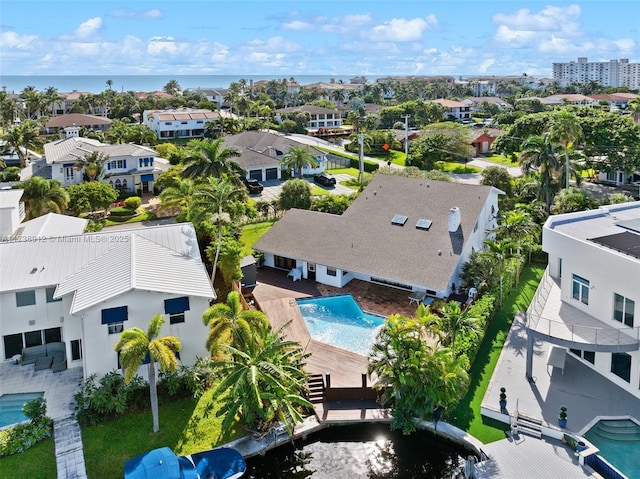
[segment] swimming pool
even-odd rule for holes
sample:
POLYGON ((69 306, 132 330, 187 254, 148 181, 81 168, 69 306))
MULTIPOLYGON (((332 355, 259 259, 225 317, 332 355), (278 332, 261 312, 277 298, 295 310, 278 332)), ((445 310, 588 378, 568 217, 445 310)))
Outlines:
POLYGON ((601 419, 583 435, 586 439, 600 449, 600 455, 604 458, 629 478, 635 478, 640 477, 640 457, 637 452, 640 451, 640 425, 629 419, 601 419))
POLYGON ((27 420, 27 417, 23 414, 22 410, 25 403, 44 396, 44 392, 33 392, 30 393, 3 394, 0 398, 0 428, 27 420))
POLYGON ((313 339, 361 354, 366 355, 370 353, 380 326, 384 323, 384 317, 362 311, 359 305, 350 294, 342 295, 301 299, 296 300, 310 334, 313 339))

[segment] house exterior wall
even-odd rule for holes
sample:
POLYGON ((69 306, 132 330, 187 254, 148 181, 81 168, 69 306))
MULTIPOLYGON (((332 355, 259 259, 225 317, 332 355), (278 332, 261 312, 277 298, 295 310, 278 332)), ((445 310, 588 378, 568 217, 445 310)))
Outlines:
MULTIPOLYGON (((185 312, 185 322, 171 325, 169 319, 169 315, 164 314, 164 300, 177 297, 177 295, 144 291, 131 291, 88 309, 77 315, 70 315, 72 295, 66 295, 59 301, 46 303, 46 288, 35 289, 36 305, 17 307, 15 291, 0 294, 0 336, 43 330, 53 328, 61 328, 61 339, 66 345, 68 367, 84 367, 84 378, 96 373, 100 377, 117 367, 117 353, 113 350, 121 334, 109 334, 107 325, 101 324, 102 309, 124 306, 128 306, 128 320, 123 323, 123 329, 138 327, 146 331, 152 315, 158 313, 163 315, 166 320, 160 336, 172 335, 177 336, 183 345, 180 354, 181 363, 190 365, 194 364, 197 358, 206 356, 205 340, 207 329, 202 322, 201 315, 209 306, 208 298, 189 297, 190 310, 185 312), (82 350, 82 359, 72 361, 71 341, 81 340, 82 350)), ((6 359, 3 340, 0 344, 1 361, 6 359)))
POLYGON ((200 138, 204 137, 204 131, 206 122, 211 120, 201 119, 173 120, 160 120, 157 113, 150 113, 144 112, 144 124, 155 131, 158 139, 177 138, 200 138))
MULTIPOLYGON (((640 326, 640 288, 637 281, 640 276, 640 260, 606 249, 588 241, 583 241, 544 226, 543 233, 543 250, 549 254, 549 273, 553 278, 560 279, 561 295, 562 302, 580 310, 589 315, 598 319, 610 327, 624 331, 635 336, 637 331, 613 319, 614 303, 614 292, 634 301, 634 327, 640 326), (589 281, 588 306, 573 298, 572 291, 574 274, 589 281)), ((612 353, 595 353, 595 360, 593 365, 585 361, 584 363, 632 394, 640 398, 640 351, 628 352, 631 357, 631 371, 629 383, 611 372, 612 353)))
POLYGON ((183 345, 180 354, 180 361, 184 364, 193 365, 198 357, 204 357, 208 354, 205 347, 205 341, 207 330, 201 319, 201 315, 209 306, 207 298, 190 297, 190 310, 185 312, 185 322, 173 325, 169 324, 169 315, 164 314, 164 300, 174 298, 178 296, 156 292, 136 291, 131 291, 93 307, 80 314, 84 330, 83 342, 84 377, 95 374, 99 377, 118 367, 118 357, 114 348, 121 334, 108 334, 108 325, 101 324, 101 313, 103 309, 128 306, 128 320, 123 323, 124 329, 138 327, 146 331, 151 317, 155 314, 162 314, 166 319, 159 336, 173 335, 178 337, 183 345))

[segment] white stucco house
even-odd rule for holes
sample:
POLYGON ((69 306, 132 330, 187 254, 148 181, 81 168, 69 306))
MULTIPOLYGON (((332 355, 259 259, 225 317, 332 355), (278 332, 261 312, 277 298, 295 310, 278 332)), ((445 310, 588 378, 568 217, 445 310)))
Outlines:
MULTIPOLYGON (((66 368, 82 367, 85 378, 93 374, 100 376, 119 368, 118 355, 114 349, 122 330, 136 326, 145 330, 153 314, 162 314, 167 318, 160 335, 176 335, 181 341, 180 362, 190 364, 207 354, 204 343, 207 330, 200 317, 216 297, 201 259, 193 225, 186 223, 133 230, 84 234, 85 220, 58 215, 11 225, 14 233, 0 243, 0 354, 1 360, 9 360, 22 353, 22 348, 63 342, 66 356, 66 368)), ((0 203, 13 202, 19 214, 8 212, 7 217, 19 218, 20 207, 14 196, 3 202, 4 191, 0 191, 0 203)))
POLYGON ((378 174, 345 212, 341 215, 294 209, 290 210, 254 245, 255 249, 264 252, 264 266, 285 270, 299 269, 302 278, 341 288, 353 279, 357 279, 414 292, 420 291, 435 297, 446 298, 461 285, 460 272, 472 253, 484 249, 484 240, 492 235, 491 230, 497 226, 498 196, 503 192, 493 187, 445 182, 378 174))
POLYGON ((458 101, 441 98, 440 99, 430 100, 430 102, 440 105, 445 110, 445 119, 452 121, 467 121, 471 120, 471 114, 470 105, 458 101))
POLYGON ((143 113, 143 123, 150 128, 156 133, 158 139, 176 139, 180 138, 185 139, 200 138, 204 137, 205 127, 206 123, 217 120, 222 117, 233 118, 238 118, 235 115, 225 110, 214 111, 206 109, 181 108, 179 109, 157 110, 145 110, 143 113))
POLYGON ((284 117, 287 113, 298 112, 304 112, 309 114, 309 120, 307 124, 307 128, 309 131, 313 131, 323 128, 342 128, 342 115, 339 110, 326 108, 313 105, 303 105, 301 106, 283 108, 276 110, 276 114, 275 119, 277 123, 281 123, 284 117))
POLYGON ((543 226, 542 249, 549 254, 548 267, 527 313, 527 377, 533 377, 532 360, 534 342, 541 340, 551 343, 561 350, 574 355, 584 364, 640 399, 640 322, 636 317, 640 317, 640 202, 604 206, 595 210, 551 216, 543 226))
POLYGON ((59 180, 64 187, 84 182, 84 169, 77 170, 77 163, 89 154, 96 152, 108 156, 108 160, 103 167, 104 176, 99 179, 119 190, 132 191, 140 194, 154 191, 153 187, 158 175, 169 168, 170 164, 167 160, 158 157, 158 152, 148 147, 130 143, 118 144, 106 144, 94 139, 79 137, 79 127, 69 127, 65 129, 67 138, 44 144, 44 156, 47 166, 51 168, 51 179, 59 180))

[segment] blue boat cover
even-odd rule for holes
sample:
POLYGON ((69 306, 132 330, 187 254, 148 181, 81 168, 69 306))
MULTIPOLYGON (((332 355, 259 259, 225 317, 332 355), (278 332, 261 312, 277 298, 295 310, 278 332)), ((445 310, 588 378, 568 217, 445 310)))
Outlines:
POLYGON ((152 450, 127 461, 124 468, 124 475, 125 479, 180 479, 180 468, 178 458, 172 450, 167 447, 152 450))
POLYGON ((207 461, 207 468, 204 474, 200 473, 202 477, 212 476, 218 479, 233 479, 241 477, 246 469, 246 464, 242 455, 237 450, 230 448, 223 447, 212 450, 193 454, 191 456, 197 468, 200 472, 199 463, 207 461))

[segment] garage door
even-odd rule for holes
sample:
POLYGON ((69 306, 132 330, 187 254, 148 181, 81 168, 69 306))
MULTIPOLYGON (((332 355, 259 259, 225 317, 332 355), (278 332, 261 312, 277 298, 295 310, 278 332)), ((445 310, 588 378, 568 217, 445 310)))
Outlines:
POLYGON ((266 170, 266 179, 269 180, 274 180, 278 179, 278 168, 269 168, 267 169, 266 170))
POLYGON ((263 180, 262 175, 262 170, 260 169, 258 170, 250 170, 249 173, 249 177, 256 180, 261 181, 263 180))

